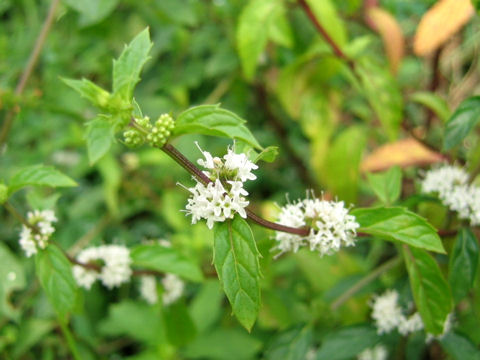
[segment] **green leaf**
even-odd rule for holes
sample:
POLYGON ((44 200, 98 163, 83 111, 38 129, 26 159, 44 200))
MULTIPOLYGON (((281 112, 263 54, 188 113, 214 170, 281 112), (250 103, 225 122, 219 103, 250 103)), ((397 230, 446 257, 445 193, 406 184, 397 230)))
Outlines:
POLYGON ((8 199, 9 191, 8 187, 5 184, 1 183, 0 184, 0 205, 4 204, 8 199))
POLYGON ((26 286, 24 269, 17 257, 9 249, 4 243, 0 243, 0 288, 0 315, 6 318, 18 320, 20 313, 19 309, 12 307, 9 301, 9 297, 13 291, 22 289, 26 286))
POLYGON ((277 146, 268 146, 268 147, 264 149, 254 158, 253 162, 256 163, 261 160, 265 161, 270 163, 273 162, 278 155, 279 151, 277 146))
POLYGON ((45 339, 48 335, 56 326, 55 322, 49 319, 37 318, 30 317, 24 320, 20 325, 18 336, 13 348, 11 355, 13 359, 20 359, 29 349, 45 339))
POLYGON ((84 78, 81 80, 62 78, 62 81, 78 93, 84 98, 91 102, 94 105, 101 109, 108 107, 110 97, 110 93, 89 80, 84 78))
POLYGON ((386 133, 393 142, 397 137, 403 117, 403 104, 402 95, 396 80, 392 76, 390 72, 387 68, 383 68, 377 65, 372 61, 368 61, 357 67, 356 71, 359 75, 364 93, 368 101, 374 110, 376 115, 380 121, 386 133))
POLYGON ((146 245, 137 245, 131 249, 131 257, 133 265, 136 266, 152 270, 174 274, 189 280, 198 282, 203 280, 203 276, 201 271, 197 265, 191 260, 186 257, 173 248, 162 246, 158 244, 148 244, 146 245))
POLYGON ((185 305, 181 302, 177 302, 170 305, 164 309, 164 314, 167 337, 171 344, 177 347, 183 346, 190 342, 195 338, 196 334, 195 324, 193 322, 189 314, 185 305))
POLYGON ((221 314, 221 304, 224 298, 224 295, 217 279, 209 279, 203 283, 202 287, 189 306, 190 315, 194 322, 198 331, 202 332, 209 329, 219 318, 221 314))
POLYGON ((402 172, 400 167, 395 166, 386 171, 381 173, 375 174, 367 174, 367 178, 370 186, 373 190, 381 202, 387 205, 392 205, 399 197, 401 192, 402 178, 402 172))
POLYGON ((106 18, 115 8, 119 0, 65 0, 65 3, 73 9, 80 13, 80 17, 79 24, 82 26, 87 26, 95 24, 106 18))
POLYGON ((33 165, 25 168, 16 173, 10 180, 9 185, 9 193, 10 195, 15 192, 24 187, 29 186, 63 187, 70 187, 77 186, 76 182, 53 167, 41 165, 33 165))
POLYGON ((232 307, 233 313, 244 327, 250 331, 257 317, 260 304, 260 297, 259 278, 260 274, 259 261, 259 255, 253 235, 249 226, 241 217, 235 216, 234 220, 228 220, 222 223, 216 223, 214 229, 214 264, 221 283, 232 307))
POLYGON ((239 17, 236 35, 238 51, 245 77, 249 80, 253 79, 259 58, 267 43, 269 33, 268 29, 271 28, 278 7, 281 6, 281 2, 277 0, 250 0, 248 4, 243 9, 239 17))
POLYGON ((90 165, 93 165, 107 153, 111 146, 113 141, 113 131, 112 127, 107 119, 103 117, 98 117, 91 121, 87 125, 86 138, 89 161, 90 165))
POLYGON ((438 117, 442 122, 446 122, 450 116, 450 111, 449 107, 447 103, 443 98, 436 94, 431 92, 421 91, 413 93, 410 97, 411 100, 423 105, 433 111, 438 117))
POLYGON ((347 44, 347 36, 345 24, 343 23, 336 10, 334 6, 335 2, 330 0, 306 0, 307 4, 309 5, 318 21, 324 27, 326 31, 333 40, 341 47, 347 44))
POLYGON ((270 26, 268 30, 269 38, 276 43, 282 46, 289 48, 293 47, 293 35, 291 27, 286 14, 285 4, 281 1, 278 1, 274 12, 272 21, 269 22, 270 26))
POLYGON ((203 334, 199 336, 190 344, 185 348, 184 353, 186 359, 192 359, 233 360, 250 360, 256 358, 255 354, 262 348, 262 342, 257 339, 252 335, 248 335, 241 331, 224 327, 203 334))
POLYGON ((118 95, 125 102, 129 104, 131 103, 133 95, 133 91, 136 85, 140 80, 140 74, 144 65, 149 58, 149 53, 153 45, 150 40, 149 29, 146 28, 132 40, 130 44, 126 46, 119 58, 113 62, 113 89, 114 95, 118 95))
POLYGON ((480 360, 480 351, 476 345, 469 339, 463 335, 453 332, 449 332, 439 340, 439 341, 443 349, 451 356, 453 360, 480 360))
POLYGON ((35 259, 37 275, 41 284, 54 308, 60 316, 64 317, 69 312, 73 309, 78 290, 72 274, 72 268, 70 263, 62 251, 56 246, 51 243, 45 250, 41 251, 36 255, 35 259))
POLYGON ((451 287, 453 296, 456 303, 465 297, 473 286, 478 264, 480 250, 477 239, 472 231, 467 228, 463 228, 459 232, 452 251, 450 258, 448 277, 449 283, 451 287))
POLYGON ((119 163, 119 160, 114 157, 111 153, 106 153, 101 160, 97 163, 97 167, 102 178, 103 182, 102 184, 105 201, 109 211, 114 217, 118 216, 119 210, 119 193, 122 180, 122 170, 119 163))
POLYGON ((428 223, 425 219, 405 208, 399 207, 379 207, 375 208, 362 208, 353 210, 351 213, 356 217, 356 221, 361 225, 358 231, 389 240, 394 241, 398 241, 416 247, 440 253, 445 253, 443 245, 434 227, 428 223))
POLYGON ((424 250, 411 247, 404 246, 404 254, 411 287, 416 306, 420 314, 427 332, 436 335, 442 334, 448 314, 452 311, 453 303, 450 289, 437 263, 433 257, 424 250))
POLYGON ((459 144, 468 134, 478 122, 480 119, 480 96, 474 96, 463 101, 458 107, 446 123, 444 141, 443 146, 444 150, 448 150, 459 144))
POLYGON ((243 141, 256 148, 262 150, 262 148, 252 134, 244 124, 246 121, 230 111, 220 108, 219 105, 203 105, 194 107, 182 112, 176 120, 173 134, 178 136, 183 134, 194 133, 206 135, 225 137, 243 141))
POLYGON ((266 360, 275 360, 279 359, 288 360, 304 360, 309 349, 310 349, 313 339, 313 335, 311 327, 307 326, 303 327, 299 326, 285 332, 281 333, 273 339, 270 345, 266 350, 265 357, 266 360))
POLYGON ((322 342, 322 344, 317 354, 316 360, 336 360, 349 359, 353 358, 362 351, 377 344, 380 339, 373 327, 367 326, 356 326, 345 328, 329 333, 322 342))
POLYGON ((102 334, 118 337, 118 335, 126 335, 134 339, 144 342, 157 345, 161 342, 166 339, 163 320, 158 308, 139 302, 135 302, 131 300, 124 300, 122 302, 110 305, 107 318, 100 323, 99 329, 102 334))

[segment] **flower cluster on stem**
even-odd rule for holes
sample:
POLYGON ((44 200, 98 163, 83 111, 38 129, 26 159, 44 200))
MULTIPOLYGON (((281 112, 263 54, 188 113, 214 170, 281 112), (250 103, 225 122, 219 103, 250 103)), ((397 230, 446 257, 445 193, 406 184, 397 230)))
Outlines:
POLYGON ((37 253, 39 249, 45 249, 48 244, 48 241, 55 230, 52 224, 58 220, 52 210, 35 210, 32 212, 27 212, 27 221, 29 225, 24 224, 20 233, 19 243, 21 247, 25 252, 27 257, 37 253))
POLYGON ((422 192, 427 193, 437 193, 443 204, 453 211, 458 213, 459 218, 469 220, 472 226, 480 225, 480 187, 468 183, 469 177, 468 173, 461 167, 449 165, 444 166, 428 171, 425 175, 421 183, 422 192))
POLYGON ((73 265, 73 275, 78 285, 88 290, 96 280, 100 280, 107 288, 111 289, 129 281, 132 274, 131 265, 130 251, 127 247, 118 245, 103 245, 101 246, 87 248, 80 252, 76 258, 77 262, 84 265, 92 264, 90 267, 77 265, 73 265))
POLYGON ((210 153, 199 148, 205 159, 200 159, 196 162, 205 169, 203 172, 211 181, 206 185, 197 180, 197 184, 193 187, 187 189, 191 195, 186 206, 186 214, 192 216, 192 225, 202 219, 207 220, 207 226, 211 229, 215 222, 222 222, 238 213, 241 217, 246 218, 247 214, 245 209, 250 202, 245 197, 249 194, 244 188, 244 182, 248 180, 253 180, 257 177, 251 172, 259 167, 251 162, 245 154, 236 154, 232 148, 228 148, 228 152, 222 159, 218 157, 213 157, 210 153))
POLYGON ((331 254, 337 251, 343 246, 353 246, 355 242, 356 230, 359 226, 354 216, 349 213, 343 202, 329 201, 317 198, 307 199, 282 207, 276 223, 288 226, 298 228, 309 226, 311 230, 307 236, 303 236, 277 231, 275 237, 277 243, 276 248, 281 252, 277 255, 290 251, 297 252, 299 248, 307 246, 313 251, 318 251, 322 256, 331 254))
POLYGON ((167 114, 162 114, 154 124, 152 124, 148 116, 141 118, 136 118, 133 120, 132 127, 124 132, 124 139, 127 146, 136 147, 147 143, 152 146, 161 148, 167 141, 175 125, 172 117, 167 114))

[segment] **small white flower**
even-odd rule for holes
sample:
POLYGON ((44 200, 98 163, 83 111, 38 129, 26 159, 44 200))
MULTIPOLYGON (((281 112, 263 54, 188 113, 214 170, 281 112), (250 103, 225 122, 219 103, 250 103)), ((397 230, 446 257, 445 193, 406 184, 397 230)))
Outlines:
POLYGON ((148 276, 141 276, 140 294, 142 298, 150 304, 154 304, 158 302, 157 282, 155 276, 151 275, 146 275, 148 276))
POLYGON ((442 334, 438 335, 434 335, 427 332, 426 343, 430 343, 431 341, 435 339, 440 340, 452 329, 454 321, 454 317, 453 313, 450 313, 445 320, 442 334))
POLYGON ((467 184, 468 180, 468 173, 460 167, 456 166, 445 165, 441 167, 431 170, 426 173, 421 185, 422 187, 422 191, 426 193, 434 192, 438 192, 440 197, 447 195, 455 186, 467 184))
POLYGON ((419 313, 417 312, 416 312, 408 318, 404 317, 400 323, 398 327, 398 330, 401 335, 405 336, 409 334, 410 333, 418 331, 423 329, 424 325, 419 313))
POLYGON ((309 246, 310 250, 319 252, 321 256, 331 254, 337 251, 343 246, 353 246, 355 242, 356 230, 359 226, 354 216, 350 215, 345 207, 343 202, 338 202, 315 199, 307 199, 293 204, 289 204, 282 208, 277 223, 288 226, 299 228, 310 224, 311 228, 309 235, 304 237, 297 235, 280 232, 276 232, 275 238, 278 243, 276 247, 282 253, 288 251, 292 251, 296 252, 301 246, 309 246))
POLYGON ((51 224, 57 221, 54 212, 50 210, 38 211, 40 210, 35 210, 32 212, 27 212, 27 220, 31 227, 23 225, 20 233, 19 244, 25 252, 27 257, 29 257, 38 252, 38 248, 45 249, 51 236, 55 232, 55 228, 51 224))
POLYGON ((242 153, 237 155, 233 150, 229 148, 227 154, 223 157, 225 161, 224 165, 226 169, 231 170, 237 170, 237 176, 243 183, 247 180, 255 180, 257 177, 250 171, 258 169, 257 165, 250 161, 246 155, 242 153))
POLYGON ((374 319, 378 334, 388 333, 397 328, 403 322, 405 318, 399 305, 398 304, 398 293, 394 290, 388 290, 383 295, 374 297, 372 305, 372 318, 374 319))
POLYGON ((361 352, 357 357, 358 360, 386 360, 388 356, 388 352, 384 345, 379 344, 372 348, 368 348, 361 352))
POLYGON ((175 275, 171 274, 166 274, 162 281, 162 285, 164 289, 163 298, 162 298, 164 305, 169 305, 176 301, 182 296, 184 289, 184 282, 180 278, 175 275))
POLYGON ((74 265, 73 270, 73 274, 77 284, 89 290, 94 282, 98 279, 109 289, 119 286, 124 283, 129 281, 132 273, 130 266, 131 262, 129 249, 123 246, 117 245, 103 245, 101 246, 88 248, 79 253, 76 259, 80 264, 87 264, 93 262, 97 262, 100 267, 100 271, 89 269, 79 265, 74 265))

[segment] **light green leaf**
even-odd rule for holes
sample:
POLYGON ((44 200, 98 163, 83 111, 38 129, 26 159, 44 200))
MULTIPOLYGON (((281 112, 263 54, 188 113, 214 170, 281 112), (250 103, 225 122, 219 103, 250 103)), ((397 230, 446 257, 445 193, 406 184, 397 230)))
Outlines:
POLYGON ((442 334, 445 321, 448 315, 452 311, 453 303, 450 288, 434 258, 424 250, 416 248, 404 246, 404 255, 409 276, 412 291, 416 306, 420 314, 424 324, 426 332, 436 335, 442 334))
POLYGON ((446 124, 443 146, 444 150, 449 150, 460 143, 480 120, 480 96, 474 96, 463 101, 458 107, 449 119, 446 124))
POLYGON ((174 274, 189 280, 198 282, 203 280, 203 276, 201 271, 197 265, 191 260, 186 257, 173 248, 165 247, 158 244, 149 244, 147 245, 137 245, 131 249, 131 258, 134 266, 136 266, 152 270, 174 274))
POLYGON ((63 82, 73 89, 83 97, 89 101, 94 105, 102 109, 108 107, 110 97, 110 93, 89 80, 84 78, 81 80, 76 80, 72 79, 62 78, 63 82))
POLYGON ((459 232, 452 251, 450 258, 448 277, 449 283, 451 287, 453 296, 456 302, 457 303, 465 297, 473 286, 478 264, 479 256, 479 251, 480 251, 477 238, 471 230, 467 228, 463 228, 459 232))
POLYGON ((259 153, 256 156, 252 162, 256 163, 261 160, 265 161, 270 163, 273 162, 278 155, 279 151, 277 146, 268 146, 268 147, 264 149, 259 153))
POLYGON ((114 217, 118 216, 119 208, 118 204, 119 202, 119 195, 120 187, 122 179, 122 170, 119 164, 119 160, 114 157, 111 153, 106 153, 102 158, 97 164, 98 169, 103 181, 102 185, 105 201, 109 211, 114 217))
POLYGON ((423 105, 433 111, 438 117, 442 122, 446 122, 450 115, 450 110, 448 105, 446 101, 441 97, 434 93, 421 91, 413 93, 410 97, 411 100, 423 105))
POLYGON ((289 48, 293 47, 293 34, 291 29, 290 24, 286 15, 286 11, 284 3, 282 1, 278 1, 278 5, 276 6, 272 21, 269 22, 270 26, 268 30, 269 38, 276 43, 282 46, 289 48))
POLYGON ((266 360, 275 360, 279 359, 288 360, 305 360, 306 355, 311 346, 313 338, 311 327, 307 326, 303 327, 299 326, 285 332, 281 333, 273 339, 270 345, 266 350, 265 357, 266 360))
POLYGON ((17 320, 20 314, 19 309, 12 307, 9 301, 9 297, 13 291, 23 289, 25 286, 25 279, 24 268, 18 259, 8 248, 4 243, 0 243, 0 314, 4 317, 17 320))
POLYGON ((374 110, 386 133, 393 142, 397 137, 403 117, 403 104, 402 95, 396 80, 392 76, 390 72, 387 68, 383 68, 371 61, 366 61, 356 68, 356 73, 359 75, 364 93, 368 101, 374 110))
POLYGON ((245 77, 249 80, 253 79, 259 58, 267 43, 268 35, 271 24, 275 17, 276 9, 281 6, 281 2, 277 0, 250 0, 241 12, 236 33, 237 45, 242 66, 245 77))
POLYGON ((356 217, 356 221, 361 225, 358 231, 392 241, 398 241, 416 247, 440 253, 445 253, 442 242, 433 226, 428 223, 425 219, 405 208, 399 207, 378 207, 376 208, 361 208, 353 210, 351 213, 356 217))
POLYGON ((347 44, 347 34, 345 25, 339 16, 334 5, 336 1, 326 0, 306 0, 307 4, 309 5, 313 12, 316 18, 319 22, 324 27, 326 31, 333 40, 341 47, 347 44))
POLYGON ((149 53, 153 45, 151 41, 148 28, 146 28, 132 40, 128 46, 126 46, 119 58, 113 62, 113 94, 118 96, 125 102, 130 104, 132 101, 134 87, 140 80, 140 74, 144 65, 149 58, 149 53))
POLYGON ((258 149, 262 148, 252 134, 244 124, 246 121, 230 111, 220 108, 219 105, 203 105, 191 108, 181 113, 176 120, 173 134, 178 136, 183 134, 194 133, 215 136, 226 137, 243 141, 258 149))
POLYGON ((54 308, 61 317, 63 317, 74 308, 78 289, 72 274, 72 267, 69 261, 61 250, 56 246, 51 243, 45 250, 41 251, 36 255, 35 259, 37 275, 42 286, 46 294, 54 308))
POLYGON ((395 166, 386 171, 381 173, 373 174, 367 174, 367 178, 370 185, 373 190, 379 199, 381 201, 386 205, 392 205, 399 197, 401 192, 402 178, 402 172, 400 167, 395 166))
POLYGON ((24 187, 29 186, 63 187, 70 187, 77 186, 76 182, 53 167, 41 165, 33 165, 25 168, 16 173, 10 180, 9 185, 9 193, 10 195, 15 192, 24 187))
POLYGON ((317 354, 316 360, 340 360, 353 358, 362 351, 367 348, 372 347, 378 343, 380 339, 374 328, 369 326, 355 326, 341 329, 328 334, 323 341, 321 346, 317 354))
POLYGON ((195 324, 198 331, 202 332, 209 329, 219 318, 221 314, 221 304, 224 298, 224 295, 217 279, 209 279, 203 283, 202 287, 190 304, 189 308, 190 314, 195 324))
POLYGON ((37 318, 29 317, 22 322, 20 326, 18 336, 11 353, 12 358, 17 359, 21 358, 30 348, 34 346, 38 343, 45 339, 45 338, 56 326, 55 322, 49 319, 37 318))
POLYGON ((167 338, 171 344, 178 347, 183 346, 192 341, 196 335, 196 330, 195 325, 192 320, 184 303, 180 302, 173 303, 164 309, 164 314, 167 338))
POLYGON ((66 4, 75 10, 80 13, 80 18, 79 22, 81 26, 87 26, 95 24, 99 22, 108 16, 115 8, 119 0, 65 0, 66 4))
POLYGON ((260 297, 259 278, 260 274, 259 261, 259 255, 253 235, 249 226, 244 220, 237 215, 233 220, 228 220, 222 223, 216 223, 214 229, 214 264, 221 283, 232 307, 233 313, 244 327, 250 331, 257 317, 260 304, 260 297))
POLYGON ((112 127, 107 118, 103 117, 98 117, 91 121, 87 125, 87 129, 85 137, 86 137, 88 154, 90 165, 94 164, 105 155, 111 147, 113 140, 113 131, 112 127))
POLYGON ((4 204, 8 199, 9 194, 9 190, 7 186, 5 184, 1 183, 0 184, 0 205, 4 204))
POLYGON ((441 338, 439 341, 443 349, 451 356, 453 360, 480 360, 480 351, 476 345, 469 339, 463 335, 456 333, 451 331, 441 338))

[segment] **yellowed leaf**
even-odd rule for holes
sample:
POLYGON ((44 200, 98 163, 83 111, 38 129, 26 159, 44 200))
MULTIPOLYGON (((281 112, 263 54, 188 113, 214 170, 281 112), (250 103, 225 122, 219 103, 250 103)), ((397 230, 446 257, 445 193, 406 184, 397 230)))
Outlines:
POLYGON ((372 7, 367 10, 366 15, 370 23, 374 28, 381 35, 387 56, 389 60, 392 73, 396 73, 396 72, 404 54, 405 42, 402 30, 396 19, 388 12, 378 7, 372 7))
POLYGON ((434 51, 454 34, 462 28, 469 20, 474 13, 474 9, 470 0, 440 0, 423 16, 419 24, 415 35, 414 44, 414 53, 420 56, 424 56, 434 51))
POLYGON ((445 157, 441 154, 433 151, 413 138, 407 138, 391 143, 386 144, 376 149, 365 158, 361 164, 361 172, 373 172, 386 170, 393 166, 397 165, 401 167, 406 167, 416 165, 427 165, 439 162, 444 161, 445 157))

